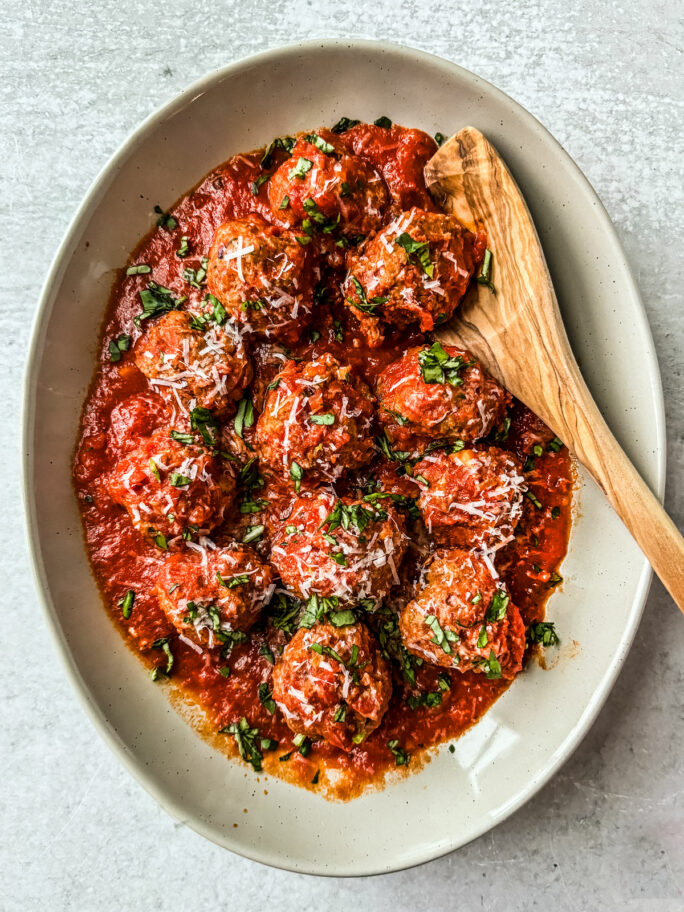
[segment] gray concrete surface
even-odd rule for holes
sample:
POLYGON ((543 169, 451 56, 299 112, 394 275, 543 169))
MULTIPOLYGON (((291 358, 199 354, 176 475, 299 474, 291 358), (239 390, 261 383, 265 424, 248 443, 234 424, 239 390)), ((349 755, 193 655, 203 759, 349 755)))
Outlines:
POLYGON ((321 880, 267 869, 222 851, 168 818, 116 762, 92 728, 68 685, 42 620, 27 565, 18 482, 21 386, 31 315, 48 265, 73 211, 103 163, 140 119, 197 77, 240 56, 302 38, 359 36, 402 41, 452 59, 495 83, 536 114, 573 156, 603 199, 623 241, 644 297, 661 364, 668 420, 668 508, 680 524, 684 521, 684 421, 682 371, 684 250, 682 173, 682 8, 675 0, 467 2, 460 0, 379 0, 371 5, 344 0, 215 1, 77 0, 0 0, 0 202, 2 251, 0 329, 0 448, 9 467, 0 484, 3 601, 0 718, 0 909, 13 912, 39 910, 194 910, 274 908, 285 911, 359 907, 376 910, 455 909, 675 912, 684 908, 683 676, 684 622, 658 582, 653 585, 638 638, 616 687, 589 736, 565 768, 533 801, 496 830, 457 853, 413 871, 359 881, 321 880))

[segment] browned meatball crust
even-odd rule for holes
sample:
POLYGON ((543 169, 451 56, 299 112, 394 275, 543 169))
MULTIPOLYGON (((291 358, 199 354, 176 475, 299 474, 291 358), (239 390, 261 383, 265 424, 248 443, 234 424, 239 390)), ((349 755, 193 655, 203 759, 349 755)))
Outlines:
POLYGON ((260 335, 272 340, 295 342, 301 334, 302 329, 310 322, 313 299, 314 264, 311 250, 299 243, 296 234, 284 228, 270 225, 255 214, 246 218, 223 223, 216 232, 209 256, 207 270, 207 287, 244 332, 260 335))
POLYGON ((438 451, 426 455, 414 468, 414 478, 421 486, 418 504, 429 534, 441 545, 453 547, 497 549, 511 541, 523 511, 523 498, 526 487, 520 460, 513 454, 493 447, 481 450, 466 450, 450 453, 438 451))
POLYGON ((460 445, 471 443, 485 436, 498 427, 506 416, 511 397, 482 367, 468 351, 436 342, 431 346, 411 348, 382 372, 377 382, 377 393, 380 407, 379 415, 390 443, 398 450, 420 453, 437 440, 460 445))
POLYGON ((268 185, 269 200, 275 216, 289 226, 299 226, 305 243, 307 237, 331 235, 364 236, 378 228, 388 201, 388 193, 382 177, 369 163, 350 153, 337 136, 327 129, 321 129, 314 133, 300 135, 289 158, 273 174, 268 185))
POLYGON ((374 451, 371 430, 374 413, 374 398, 365 383, 353 375, 349 367, 338 362, 330 355, 324 354, 313 360, 299 363, 289 361, 273 382, 257 424, 256 437, 260 460, 275 473, 295 481, 303 478, 332 481, 340 477, 346 470, 360 467, 371 459, 374 451))
POLYGON ((286 587, 301 598, 308 598, 313 595, 338 598, 341 602, 357 602, 367 598, 379 603, 393 584, 399 581, 398 571, 406 546, 403 518, 392 505, 383 500, 381 504, 346 498, 337 498, 334 494, 325 491, 312 495, 306 495, 295 500, 291 512, 281 520, 272 537, 271 561, 278 571, 286 587))
POLYGON ((249 630, 258 619, 262 609, 269 601, 274 589, 274 573, 251 548, 235 544, 220 548, 186 542, 186 550, 172 555, 164 564, 158 576, 155 590, 161 607, 180 634, 201 646, 222 646, 229 640, 231 632, 249 630))
POLYGON ((273 696, 292 731, 315 740, 322 739, 343 750, 350 751, 365 740, 380 723, 390 701, 392 686, 390 670, 375 640, 362 623, 337 628, 328 623, 315 625, 312 629, 300 629, 286 647, 273 672, 273 696))
POLYGON ((504 583, 493 578, 487 563, 478 553, 461 550, 452 550, 434 555, 424 571, 425 584, 416 596, 400 613, 399 626, 405 646, 413 654, 432 664, 467 671, 481 672, 492 678, 511 678, 521 670, 525 643, 525 627, 518 610, 512 603, 504 583))
POLYGON ((126 509, 134 526, 144 535, 154 541, 163 549, 182 542, 181 534, 188 531, 197 536, 205 535, 221 523, 234 499, 236 486, 234 471, 230 463, 220 461, 203 448, 182 444, 171 438, 169 427, 157 431, 149 437, 141 438, 137 447, 119 460, 107 479, 108 492, 114 501, 126 509))
POLYGON ((184 410, 197 406, 210 409, 216 413, 224 413, 233 403, 241 398, 243 391, 252 380, 252 367, 239 334, 231 326, 223 327, 212 321, 203 324, 190 313, 176 310, 167 313, 152 322, 135 346, 135 360, 138 367, 157 391, 174 405, 178 404, 184 410))
POLYGON ((417 322, 421 331, 430 331, 450 318, 463 297, 469 281, 481 262, 484 251, 484 238, 469 231, 454 216, 413 208, 400 215, 373 237, 358 251, 350 251, 347 258, 348 274, 343 288, 346 302, 359 321, 369 344, 374 347, 382 343, 387 329, 404 327, 417 322))

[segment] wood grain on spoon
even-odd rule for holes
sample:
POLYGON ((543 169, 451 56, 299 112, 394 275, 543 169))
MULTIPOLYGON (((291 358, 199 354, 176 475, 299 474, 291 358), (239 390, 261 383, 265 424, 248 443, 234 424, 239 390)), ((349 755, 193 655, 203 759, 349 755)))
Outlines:
POLYGON ((684 612, 684 539, 614 438, 584 382, 569 345, 543 252, 527 206, 510 172, 494 148, 478 130, 467 126, 441 147, 424 169, 427 185, 439 204, 467 224, 483 226, 494 261, 496 295, 486 286, 479 284, 462 306, 450 326, 461 344, 471 351, 508 390, 537 414, 563 441, 595 479, 679 607, 684 612))

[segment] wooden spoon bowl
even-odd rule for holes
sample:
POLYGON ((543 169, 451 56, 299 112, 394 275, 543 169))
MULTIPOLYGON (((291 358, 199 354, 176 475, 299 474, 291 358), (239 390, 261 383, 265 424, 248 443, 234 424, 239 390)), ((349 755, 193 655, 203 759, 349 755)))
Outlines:
POLYGON ((442 336, 470 350, 511 393, 537 414, 557 435, 595 479, 679 607, 684 613, 684 539, 619 445, 604 420, 581 375, 569 343, 539 239, 522 194, 498 152, 477 129, 467 126, 444 144, 425 167, 426 182, 437 203, 467 225, 485 230, 493 257, 495 292, 485 284, 475 285, 442 336))

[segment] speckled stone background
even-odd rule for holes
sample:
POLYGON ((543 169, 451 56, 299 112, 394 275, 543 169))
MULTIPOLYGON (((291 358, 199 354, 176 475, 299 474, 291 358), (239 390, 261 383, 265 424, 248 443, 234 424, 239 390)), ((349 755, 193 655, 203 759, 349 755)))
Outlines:
POLYGON ((202 74, 252 52, 310 37, 366 37, 402 41, 452 59, 498 85, 534 113, 574 157, 604 201, 622 239, 643 294, 660 359, 669 425, 667 506, 680 525, 684 519, 684 389, 682 383, 684 253, 682 166, 682 8, 676 0, 567 0, 467 3, 462 0, 379 0, 365 4, 348 0, 214 0, 90 0, 0 0, 0 199, 2 256, 0 325, 1 447, 6 467, 0 486, 3 575, 0 722, 0 910, 179 910, 190 912, 238 908, 399 910, 448 909, 671 912, 684 909, 684 679, 684 622, 658 582, 654 583, 637 640, 615 689, 590 734, 559 775, 529 804, 493 832, 451 856, 412 871, 358 881, 325 880, 270 870, 229 854, 172 821, 121 768, 94 731, 66 681, 41 616, 27 563, 21 518, 18 430, 23 372, 30 322, 44 275, 70 217, 97 172, 131 129, 147 114, 202 74))

